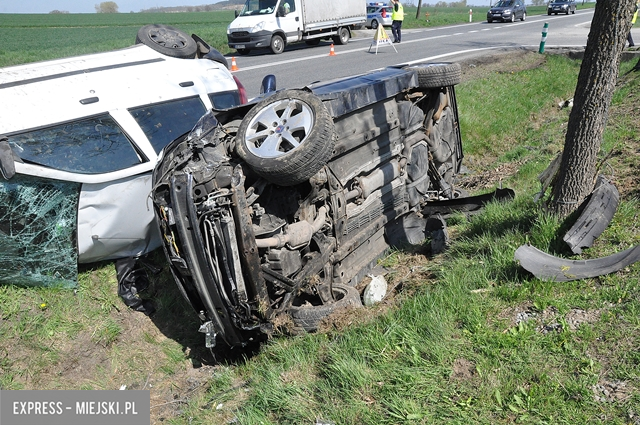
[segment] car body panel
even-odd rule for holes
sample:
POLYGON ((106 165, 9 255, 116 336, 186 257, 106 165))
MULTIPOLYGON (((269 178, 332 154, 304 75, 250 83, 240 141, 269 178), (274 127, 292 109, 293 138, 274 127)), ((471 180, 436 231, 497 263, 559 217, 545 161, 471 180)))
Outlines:
POLYGON ((620 196, 618 190, 612 182, 599 174, 595 188, 579 209, 581 212, 572 227, 568 230, 563 239, 569 246, 574 254, 578 254, 582 253, 582 249, 591 247, 597 237, 599 237, 609 225, 618 207, 620 196))
POLYGON ((595 277, 616 272, 640 260, 640 245, 625 250, 606 257, 584 260, 571 260, 558 257, 548 254, 530 245, 522 245, 516 251, 514 256, 521 266, 539 279, 554 282, 564 282, 595 277))
MULTIPOLYGON (((128 48, 106 52, 0 68, 0 135, 6 138, 12 154, 16 176, 31 176, 46 182, 51 180, 70 183, 81 190, 75 203, 77 219, 72 222, 74 258, 76 264, 140 255, 159 247, 159 242, 152 209, 148 202, 151 174, 162 147, 191 128, 207 110, 237 105, 240 101, 238 84, 228 69, 211 54, 189 60, 168 56, 143 43, 128 48)), ((2 249, 11 250, 11 237, 3 240, 2 249)), ((9 185, 12 181, 0 178, 0 186, 9 185)), ((34 243, 31 248, 35 254, 41 247, 34 243)), ((0 282, 6 279, 0 271, 0 282)), ((60 282, 68 283, 66 276, 60 282)))

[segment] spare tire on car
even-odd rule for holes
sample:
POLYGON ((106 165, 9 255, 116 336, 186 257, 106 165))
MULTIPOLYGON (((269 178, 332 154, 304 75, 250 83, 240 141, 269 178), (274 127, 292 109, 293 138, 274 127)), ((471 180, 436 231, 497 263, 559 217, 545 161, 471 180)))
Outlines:
POLYGON ((332 118, 320 99, 311 93, 300 90, 283 90, 259 102, 245 115, 238 129, 235 149, 237 154, 259 175, 273 183, 282 186, 290 186, 306 181, 326 165, 332 154, 335 142, 335 132, 332 118))
POLYGON ((151 24, 142 27, 138 30, 136 38, 136 44, 144 44, 164 55, 181 59, 192 59, 196 57, 197 49, 197 44, 195 40, 183 31, 171 26, 156 24, 151 24))
POLYGON ((418 77, 418 86, 421 88, 425 88, 430 89, 456 85, 461 82, 461 66, 457 63, 421 63, 419 64, 405 66, 403 69, 415 70, 418 77))

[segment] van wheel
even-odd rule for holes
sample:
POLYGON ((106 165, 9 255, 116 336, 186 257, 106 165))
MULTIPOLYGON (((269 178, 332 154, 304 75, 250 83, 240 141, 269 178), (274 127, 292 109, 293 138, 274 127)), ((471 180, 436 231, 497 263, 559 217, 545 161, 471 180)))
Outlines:
POLYGON ((437 88, 456 85, 461 82, 461 66, 457 63, 423 63, 404 67, 404 69, 413 70, 417 72, 419 87, 425 89, 437 88))
POLYGON ((170 26, 157 24, 150 24, 139 29, 136 38, 136 44, 143 44, 148 46, 160 53, 167 56, 183 59, 191 59, 196 57, 197 49, 197 42, 186 33, 176 28, 170 26))
POLYGON ((270 46, 271 50, 274 54, 281 54, 284 50, 285 45, 284 40, 281 35, 274 35, 271 40, 270 46))
POLYGON ((338 35, 333 37, 334 44, 343 45, 347 44, 350 38, 350 33, 348 29, 349 28, 342 27, 338 29, 338 35))
POLYGON ((257 103, 243 118, 236 136, 236 153, 259 175, 271 182, 281 186, 291 186, 307 180, 317 173, 328 161, 332 154, 335 142, 333 120, 320 99, 311 93, 299 90, 283 90, 257 103))

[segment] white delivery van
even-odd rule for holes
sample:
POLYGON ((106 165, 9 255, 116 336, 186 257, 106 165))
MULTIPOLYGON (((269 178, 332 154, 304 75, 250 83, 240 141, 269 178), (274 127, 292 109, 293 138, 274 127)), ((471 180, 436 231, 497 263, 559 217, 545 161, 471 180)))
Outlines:
POLYGON ((267 48, 276 54, 282 53, 287 44, 303 41, 310 45, 316 45, 323 39, 332 39, 335 44, 346 44, 351 36, 351 30, 364 24, 366 20, 366 2, 358 0, 247 0, 239 14, 228 26, 227 33, 229 47, 236 49, 240 55, 248 54, 251 50, 267 48))

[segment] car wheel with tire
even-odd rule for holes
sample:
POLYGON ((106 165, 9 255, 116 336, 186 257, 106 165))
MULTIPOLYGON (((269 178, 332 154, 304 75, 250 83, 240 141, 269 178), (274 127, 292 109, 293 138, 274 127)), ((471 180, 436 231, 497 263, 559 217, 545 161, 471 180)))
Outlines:
POLYGON ((305 91, 297 90, 283 90, 256 104, 244 117, 238 129, 235 148, 238 155, 259 175, 271 182, 281 186, 291 186, 307 180, 319 171, 327 162, 332 154, 335 142, 335 137, 333 121, 326 108, 318 97, 305 91))
POLYGON ((426 89, 437 88, 459 84, 461 80, 461 66, 457 63, 448 63, 425 63, 406 66, 404 69, 408 69, 416 71, 418 78, 418 87, 426 89))
POLYGON ((525 21, 526 19, 526 13, 523 13, 521 18, 520 19, 521 21, 525 21))
POLYGON ((489 23, 490 23, 494 22, 490 19, 487 19, 488 24, 489 23))
POLYGON ((279 35, 274 35, 271 40, 270 47, 271 51, 275 54, 280 54, 284 51, 285 45, 285 43, 283 37, 279 35))
POLYGON ((333 37, 333 39, 334 43, 340 45, 344 45, 348 43, 350 38, 350 33, 348 29, 349 28, 342 27, 338 29, 338 35, 333 37))
POLYGON ((374 19, 375 20, 372 20, 371 24, 371 28, 375 30, 377 30, 377 29, 379 25, 378 21, 374 19))
POLYGON ((141 43, 150 47, 156 51, 167 56, 183 59, 192 59, 196 57, 197 49, 197 44, 195 40, 186 33, 176 28, 170 26, 157 24, 152 24, 141 27, 138 31, 136 38, 136 45, 141 43))
POLYGON ((296 327, 302 328, 306 331, 311 332, 316 331, 321 321, 334 312, 342 308, 349 307, 358 307, 362 306, 359 292, 353 287, 345 285, 333 284, 332 289, 335 301, 319 305, 311 305, 307 303, 303 305, 293 305, 289 307, 288 312, 292 319, 296 327))
POLYGON ((511 23, 515 22, 516 18, 515 14, 514 12, 511 16, 510 22, 513 22, 511 23))

